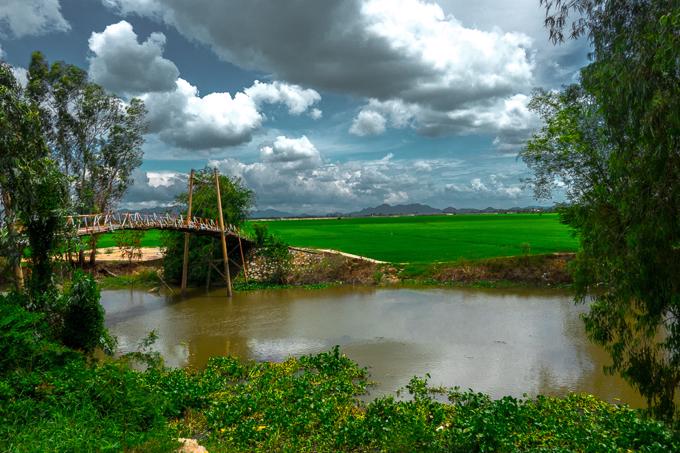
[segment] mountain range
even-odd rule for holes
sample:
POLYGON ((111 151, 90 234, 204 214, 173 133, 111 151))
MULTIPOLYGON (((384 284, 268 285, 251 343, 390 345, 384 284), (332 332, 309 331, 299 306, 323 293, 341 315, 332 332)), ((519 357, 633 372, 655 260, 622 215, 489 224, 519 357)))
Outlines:
MULTIPOLYGON (((449 207, 442 209, 435 208, 428 205, 419 203, 391 205, 386 203, 373 207, 364 208, 360 210, 346 213, 336 212, 315 215, 307 214, 296 214, 274 209, 252 210, 249 216, 252 219, 306 218, 329 217, 361 217, 384 216, 413 215, 470 214, 492 213, 549 212, 555 211, 553 207, 536 206, 520 207, 514 207, 507 209, 500 209, 489 207, 482 209, 449 207)), ((143 214, 150 214, 165 215, 166 213, 179 214, 183 210, 178 206, 147 208, 136 210, 123 209, 118 212, 135 212, 143 214)))
POLYGON ((514 207, 507 209, 500 209, 489 207, 483 209, 469 208, 461 208, 449 207, 442 209, 435 208, 428 205, 419 203, 391 205, 386 203, 374 207, 370 207, 347 213, 340 213, 336 212, 323 215, 295 214, 287 212, 270 209, 251 211, 250 218, 256 219, 293 218, 328 217, 360 217, 383 216, 412 215, 464 214, 489 213, 552 212, 555 208, 540 206, 514 207))

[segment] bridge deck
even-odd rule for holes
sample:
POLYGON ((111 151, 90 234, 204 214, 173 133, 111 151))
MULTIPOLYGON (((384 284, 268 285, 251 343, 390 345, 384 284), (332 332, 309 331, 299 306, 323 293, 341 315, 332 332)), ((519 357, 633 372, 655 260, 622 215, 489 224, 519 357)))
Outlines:
MULTIPOLYGON (((194 217, 187 219, 182 215, 166 215, 131 213, 109 213, 107 214, 92 214, 67 217, 67 225, 73 226, 79 236, 111 232, 118 230, 147 230, 154 229, 175 231, 201 235, 208 235, 219 236, 221 231, 217 220, 194 217)), ((239 230, 231 225, 225 225, 225 234, 233 236, 239 236, 239 230)))

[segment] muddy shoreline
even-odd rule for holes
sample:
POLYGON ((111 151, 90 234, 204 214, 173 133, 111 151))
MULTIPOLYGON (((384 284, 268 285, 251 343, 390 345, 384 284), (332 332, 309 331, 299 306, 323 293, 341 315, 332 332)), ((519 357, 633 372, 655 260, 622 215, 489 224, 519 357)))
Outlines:
MULTIPOLYGON (((521 287, 568 287, 573 283, 567 267, 575 254, 565 253, 494 258, 479 260, 461 260, 450 263, 415 264, 403 263, 388 263, 335 251, 291 247, 292 262, 283 282, 276 285, 269 283, 268 263, 260 256, 254 255, 247 258, 248 286, 241 275, 238 280, 242 288, 269 286, 361 285, 376 286, 404 286, 521 287)), ((164 286, 162 271, 162 259, 156 251, 148 251, 145 255, 151 258, 129 262, 110 255, 99 255, 95 273, 103 288, 132 285, 138 286, 164 286)))

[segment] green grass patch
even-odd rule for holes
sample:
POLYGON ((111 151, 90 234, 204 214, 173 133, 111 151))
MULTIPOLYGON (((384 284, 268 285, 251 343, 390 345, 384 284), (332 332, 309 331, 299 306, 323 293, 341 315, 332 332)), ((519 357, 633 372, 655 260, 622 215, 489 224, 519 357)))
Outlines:
POLYGON ((131 287, 135 286, 142 287, 152 287, 161 285, 162 283, 156 271, 152 269, 147 269, 131 274, 115 276, 105 276, 100 282, 101 289, 113 289, 131 287))
MULTIPOLYGON (((269 230, 290 245, 303 247, 328 248, 390 262, 418 263, 453 262, 463 259, 473 260, 495 257, 577 251, 578 241, 569 228, 559 222, 557 214, 494 214, 442 216, 416 216, 270 221, 265 222, 269 230)), ((142 247, 160 247, 162 243, 162 231, 148 230, 142 240, 142 247)), ((100 235, 98 248, 115 247, 115 232, 100 235)), ((250 230, 250 221, 245 230, 250 230)))
MULTIPOLYGON (((141 247, 162 247, 162 236, 163 232, 159 230, 146 230, 141 242, 141 247)), ((99 235, 97 246, 97 248, 104 248, 117 247, 116 238, 117 232, 112 232, 99 235)), ((84 244, 88 244, 88 237, 83 237, 84 244)))
POLYGON ((557 214, 546 214, 500 214, 478 215, 381 217, 338 219, 271 221, 266 222, 270 232, 278 236, 290 245, 303 247, 328 248, 390 262, 428 263, 437 262, 452 262, 462 259, 477 259, 528 254, 544 254, 556 252, 575 252, 579 244, 569 228, 559 222, 557 214))

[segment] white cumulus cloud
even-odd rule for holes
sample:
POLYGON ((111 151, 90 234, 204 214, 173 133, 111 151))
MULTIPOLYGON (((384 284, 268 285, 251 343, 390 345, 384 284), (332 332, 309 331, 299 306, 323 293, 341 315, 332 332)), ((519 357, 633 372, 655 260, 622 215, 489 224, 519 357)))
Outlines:
POLYGON ((178 78, 173 91, 147 93, 141 96, 147 108, 150 132, 157 133, 162 141, 182 148, 196 150, 206 150, 233 146, 250 141, 254 133, 260 129, 265 118, 260 109, 262 102, 283 103, 290 108, 293 104, 295 114, 302 113, 321 97, 315 91, 313 96, 305 89, 279 82, 275 82, 271 84, 259 82, 241 92, 236 92, 233 96, 227 92, 213 92, 201 97, 197 88, 182 78, 178 78), (287 93, 279 97, 269 97, 263 102, 262 92, 271 93, 287 93), (298 103, 299 98, 309 97, 309 101, 298 103))
POLYGON ((362 136, 382 134, 386 129, 386 120, 383 115, 373 110, 367 109, 361 111, 353 121, 351 126, 349 132, 355 135, 362 136))
MULTIPOLYGON (((255 2, 248 0, 181 2, 170 0, 104 0, 107 4, 126 14, 138 14, 153 17, 172 26, 190 39, 205 43, 221 58, 245 68, 270 72, 274 78, 310 87, 363 97, 383 108, 366 108, 370 113, 360 113, 350 127, 352 133, 360 135, 378 134, 387 127, 405 127, 411 125, 419 132, 430 135, 474 130, 483 133, 493 133, 503 128, 494 122, 480 120, 475 114, 478 108, 489 109, 519 93, 526 93, 534 82, 534 55, 532 39, 526 34, 493 28, 483 30, 462 22, 433 2, 421 0, 348 0, 340 2, 297 1, 295 9, 285 2, 255 2), (286 30, 284 40, 280 30, 286 30)), ((273 87, 259 91, 263 98, 281 96, 273 87)))
POLYGON ((93 54, 89 59, 89 74, 93 81, 114 92, 121 94, 137 94, 161 91, 169 91, 175 89, 175 82, 179 75, 179 71, 174 63, 162 56, 166 39, 164 33, 151 33, 147 40, 140 44, 131 24, 126 21, 122 21, 108 26, 101 33, 93 32, 89 40, 89 47, 93 54))
POLYGON ((263 118, 252 99, 244 93, 238 92, 232 97, 228 92, 217 92, 201 97, 197 88, 182 78, 178 78, 174 91, 166 92, 147 93, 141 97, 147 107, 150 132, 159 134, 160 140, 186 149, 209 149, 236 145, 250 140, 254 131, 260 127, 263 118))
POLYGON ((51 32, 61 32, 70 30, 70 25, 62 15, 59 0, 3 0, 0 3, 0 34, 8 34, 17 38, 40 35, 51 32))
MULTIPOLYGON (((266 103, 272 104, 277 103, 281 103, 286 105, 290 114, 298 115, 308 110, 314 104, 320 101, 321 97, 318 92, 312 89, 305 89, 297 85, 292 85, 276 81, 272 83, 263 83, 256 80, 251 87, 246 88, 244 92, 258 105, 266 103)), ((315 109, 311 114, 320 116, 322 111, 315 109)))
POLYGON ((272 145, 261 146, 260 151, 261 157, 264 162, 274 162, 281 163, 284 169, 295 169, 314 168, 319 166, 322 160, 319 152, 315 146, 305 135, 299 138, 289 138, 285 136, 278 136, 272 145))

